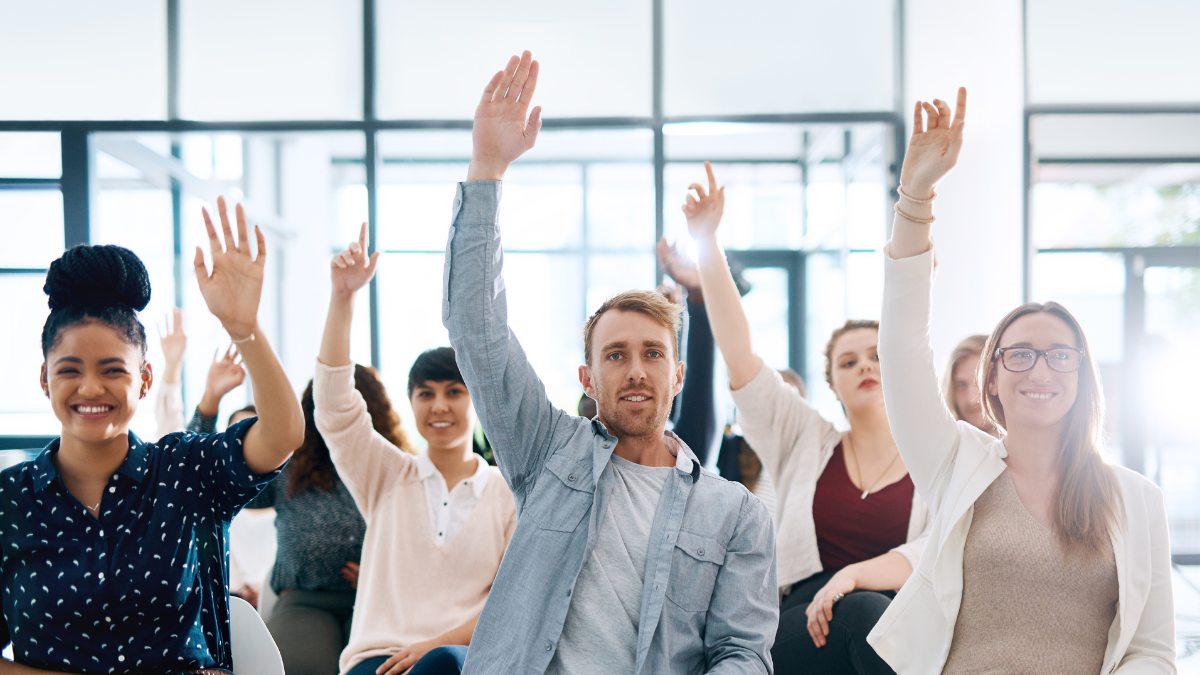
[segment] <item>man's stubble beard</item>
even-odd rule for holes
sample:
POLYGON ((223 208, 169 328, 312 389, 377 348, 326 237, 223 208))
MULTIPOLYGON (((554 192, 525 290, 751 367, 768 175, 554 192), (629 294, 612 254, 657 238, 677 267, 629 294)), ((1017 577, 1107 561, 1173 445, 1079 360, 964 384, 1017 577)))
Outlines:
MULTIPOLYGON (((620 412, 620 393, 615 397, 610 405, 601 407, 597 416, 611 434, 619 438, 640 438, 660 434, 670 414, 670 407, 669 400, 665 405, 656 392, 653 399, 655 406, 649 416, 626 414, 620 412)), ((596 392, 601 394, 601 401, 607 397, 602 392, 596 392)))

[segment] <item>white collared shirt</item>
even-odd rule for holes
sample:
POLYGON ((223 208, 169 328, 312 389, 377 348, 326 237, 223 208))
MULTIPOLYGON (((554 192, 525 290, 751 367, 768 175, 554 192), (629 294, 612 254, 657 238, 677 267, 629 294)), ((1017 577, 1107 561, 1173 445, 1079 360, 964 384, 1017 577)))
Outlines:
POLYGON ((473 455, 477 463, 477 469, 473 475, 454 486, 452 490, 447 490, 445 478, 438 470, 426 452, 417 457, 418 474, 424 485, 432 535, 437 546, 442 546, 458 532, 481 497, 489 479, 494 470, 481 456, 473 455))

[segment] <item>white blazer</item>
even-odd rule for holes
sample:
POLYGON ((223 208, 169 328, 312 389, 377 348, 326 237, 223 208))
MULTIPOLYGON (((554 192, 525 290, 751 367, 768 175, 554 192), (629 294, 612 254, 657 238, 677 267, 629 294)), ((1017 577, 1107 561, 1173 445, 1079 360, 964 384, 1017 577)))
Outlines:
MULTIPOLYGON (((974 502, 1004 469, 1006 453, 1003 443, 965 422, 956 422, 945 404, 938 385, 929 336, 933 252, 895 261, 885 248, 885 286, 879 346, 885 400, 893 433, 916 487, 934 513, 931 536, 916 569, 868 636, 868 641, 898 674, 940 674, 949 652, 962 596, 964 548, 972 519, 974 502)), ((1119 586, 1117 611, 1109 635, 1101 673, 1175 673, 1175 634, 1167 520, 1161 491, 1139 473, 1113 466, 1122 492, 1126 517, 1112 537, 1119 586)))

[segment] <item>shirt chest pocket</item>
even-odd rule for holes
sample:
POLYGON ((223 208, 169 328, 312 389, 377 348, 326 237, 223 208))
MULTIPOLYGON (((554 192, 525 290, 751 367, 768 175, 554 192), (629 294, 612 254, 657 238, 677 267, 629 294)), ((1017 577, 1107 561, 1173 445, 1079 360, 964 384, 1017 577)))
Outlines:
POLYGON ((588 476, 583 475, 580 463, 558 452, 548 460, 528 503, 529 512, 541 529, 563 532, 574 532, 593 505, 594 489, 588 476))
POLYGON ((686 611, 707 611, 714 589, 717 576, 724 562, 726 551, 726 547, 714 539, 684 530, 678 533, 672 556, 670 575, 666 592, 667 597, 675 604, 686 611))

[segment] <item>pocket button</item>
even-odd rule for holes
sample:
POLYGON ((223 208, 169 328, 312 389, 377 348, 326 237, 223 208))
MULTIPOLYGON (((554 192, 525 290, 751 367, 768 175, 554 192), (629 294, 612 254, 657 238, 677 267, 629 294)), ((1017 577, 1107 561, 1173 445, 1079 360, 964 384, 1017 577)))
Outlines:
POLYGON ((576 478, 574 474, 572 473, 568 475, 568 481, 573 482, 574 482, 576 478))

